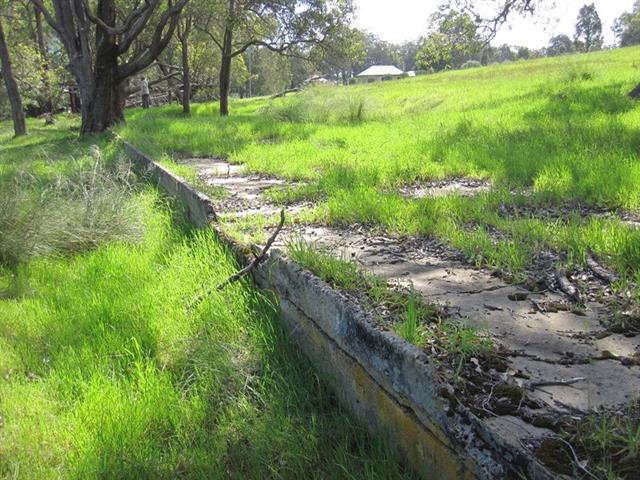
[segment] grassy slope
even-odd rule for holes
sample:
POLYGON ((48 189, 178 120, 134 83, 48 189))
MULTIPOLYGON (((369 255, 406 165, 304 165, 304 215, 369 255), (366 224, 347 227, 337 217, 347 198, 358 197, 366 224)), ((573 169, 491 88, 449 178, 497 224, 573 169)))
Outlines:
POLYGON ((247 163, 252 169, 310 182, 310 186, 287 194, 288 198, 317 196, 325 200, 317 215, 332 223, 367 222, 401 233, 435 234, 466 251, 472 261, 509 269, 516 273, 525 270, 534 253, 544 247, 568 253, 568 261, 582 262, 589 248, 600 254, 604 261, 628 278, 640 279, 640 234, 616 220, 568 218, 560 222, 521 217, 505 219, 499 215, 499 204, 581 202, 635 210, 640 209, 640 108, 625 95, 640 78, 637 66, 640 47, 515 63, 342 89, 317 89, 289 99, 235 101, 231 118, 218 119, 216 105, 196 105, 192 118, 182 118, 175 107, 133 112, 121 133, 154 155, 176 152, 199 155, 216 155, 247 163), (393 189, 404 183, 453 176, 490 177, 501 190, 475 199, 454 198, 411 200, 400 197, 393 189), (533 187, 534 197, 509 194, 513 188, 533 187), (496 243, 489 234, 489 226, 507 234, 496 243))
MULTIPOLYGON (((136 244, 112 242, 86 253, 64 258, 37 258, 10 270, 0 268, 0 477, 15 478, 397 478, 405 476, 384 444, 372 438, 337 405, 334 396, 282 334, 270 303, 245 284, 232 285, 224 294, 214 293, 190 309, 188 304, 202 292, 203 283, 215 285, 237 268, 209 232, 194 232, 176 224, 169 205, 152 188, 135 192, 130 200, 146 211, 144 240, 136 244)), ((32 122, 29 138, 10 140, 9 124, 0 125, 0 180, 9 181, 22 171, 40 177, 42 184, 92 166, 95 158, 87 154, 89 144, 76 141, 76 133, 67 130, 73 123, 64 119, 57 127, 39 128, 32 122)), ((117 155, 117 148, 101 139, 99 143, 108 158, 117 155)))

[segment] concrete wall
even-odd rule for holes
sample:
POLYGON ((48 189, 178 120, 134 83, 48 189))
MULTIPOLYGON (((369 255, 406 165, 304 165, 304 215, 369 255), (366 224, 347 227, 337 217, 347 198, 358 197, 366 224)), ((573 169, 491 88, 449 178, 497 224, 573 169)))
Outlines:
MULTIPOLYGON (((295 342, 334 386, 342 402, 374 431, 387 435, 391 443, 406 461, 425 479, 483 479, 506 478, 516 470, 531 478, 539 479, 556 478, 518 448, 501 441, 483 422, 461 407, 454 412, 440 396, 443 385, 439 378, 439 373, 426 354, 393 334, 377 328, 374 320, 363 311, 358 304, 332 288, 311 273, 286 258, 282 252, 273 249, 266 261, 255 271, 254 279, 261 288, 272 292, 279 301, 282 322, 295 342)), ((125 142, 125 149, 139 171, 185 204, 193 223, 200 226, 209 225, 216 217, 209 199, 191 188, 181 179, 159 165, 125 142)), ((235 254, 242 264, 248 261, 241 247, 212 224, 219 237, 235 254)))

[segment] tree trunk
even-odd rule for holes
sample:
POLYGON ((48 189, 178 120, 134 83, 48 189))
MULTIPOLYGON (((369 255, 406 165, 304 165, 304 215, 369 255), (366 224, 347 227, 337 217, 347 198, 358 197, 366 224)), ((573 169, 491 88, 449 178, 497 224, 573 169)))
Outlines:
POLYGON ((191 83, 190 74, 190 70, 188 50, 189 35, 190 31, 189 19, 185 19, 185 27, 180 39, 181 41, 182 59, 183 81, 182 103, 183 109, 183 114, 187 115, 190 114, 191 83))
POLYGON ((629 96, 634 99, 640 98, 640 84, 638 84, 630 93, 629 91, 629 96))
POLYGON ((223 40, 222 56, 219 81, 220 85, 220 115, 225 117, 229 115, 229 100, 232 57, 232 29, 229 27, 225 27, 225 30, 223 40))
POLYGON ((17 84, 14 76, 8 49, 1 20, 0 21, 0 61, 2 68, 2 75, 10 102, 11 106, 15 137, 16 136, 26 135, 26 127, 24 113, 21 99, 17 84))
POLYGON ((53 113, 53 103, 49 78, 49 65, 48 56, 44 39, 42 24, 41 13, 36 6, 34 8, 36 32, 36 38, 40 55, 42 62, 43 73, 42 78, 44 90, 45 102, 44 108, 47 113, 53 113))
MULTIPOLYGON (((95 69, 91 85, 80 86, 82 104, 81 108, 82 116, 81 135, 100 133, 112 126, 124 121, 123 103, 124 87, 118 76, 118 48, 115 36, 108 34, 98 27, 96 35, 96 56, 95 69)), ((110 0, 99 0, 98 5, 98 16, 109 26, 115 25, 116 16, 114 2, 110 0)))

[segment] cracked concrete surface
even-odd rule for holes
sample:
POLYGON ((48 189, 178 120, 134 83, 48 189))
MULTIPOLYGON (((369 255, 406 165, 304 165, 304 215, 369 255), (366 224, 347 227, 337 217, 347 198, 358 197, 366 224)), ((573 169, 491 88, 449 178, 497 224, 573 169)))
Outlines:
MULTIPOLYGON (((567 413, 624 404, 637 397, 640 391, 640 365, 624 366, 624 359, 640 356, 640 336, 630 337, 605 331, 600 321, 607 313, 603 305, 589 301, 584 311, 573 313, 570 308, 552 313, 541 311, 540 304, 569 304, 563 295, 549 291, 534 293, 506 282, 489 271, 473 268, 445 246, 428 239, 403 239, 371 234, 367 231, 354 229, 348 231, 324 226, 295 226, 284 231, 278 243, 286 243, 287 239, 297 236, 340 255, 355 259, 369 271, 381 277, 411 286, 429 302, 443 306, 450 315, 487 331, 495 340, 511 352, 510 369, 531 381, 555 381, 581 377, 585 380, 569 386, 552 386, 535 389, 530 396, 545 403, 555 411, 567 413), (509 298, 525 298, 520 302, 509 298)), ((267 201, 263 196, 266 189, 284 184, 283 180, 256 175, 244 174, 241 166, 234 166, 218 160, 192 159, 184 162, 198 169, 201 178, 209 184, 225 187, 230 195, 216 203, 220 213, 238 216, 276 213, 280 207, 267 201)), ((456 182, 435 182, 419 193, 427 195, 467 194, 488 189, 488 185, 481 182, 455 187, 456 182)), ((295 214, 295 210, 288 209, 289 214, 295 214)))

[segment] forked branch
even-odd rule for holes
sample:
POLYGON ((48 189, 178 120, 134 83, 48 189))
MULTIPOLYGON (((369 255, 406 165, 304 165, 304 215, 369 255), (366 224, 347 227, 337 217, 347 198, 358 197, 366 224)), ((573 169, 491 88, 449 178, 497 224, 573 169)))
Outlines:
POLYGON ((260 254, 254 258, 254 259, 249 265, 230 277, 217 286, 216 290, 221 291, 229 285, 241 279, 247 275, 265 260, 267 254, 283 227, 285 222, 285 211, 283 208, 280 213, 280 220, 276 229, 265 245, 260 254))

